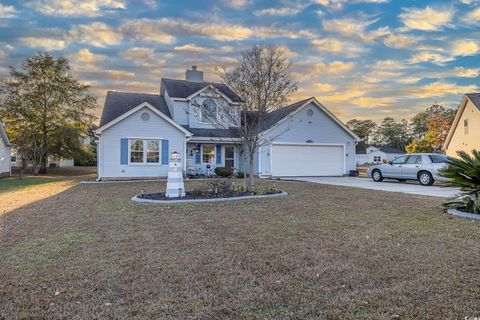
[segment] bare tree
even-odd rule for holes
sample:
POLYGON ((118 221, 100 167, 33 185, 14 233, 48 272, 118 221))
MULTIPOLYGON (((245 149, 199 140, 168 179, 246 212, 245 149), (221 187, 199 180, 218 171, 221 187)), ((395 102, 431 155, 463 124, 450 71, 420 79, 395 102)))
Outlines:
MULTIPOLYGON (((286 56, 286 49, 279 47, 258 45, 247 51, 242 52, 242 57, 238 65, 232 70, 223 74, 222 78, 228 87, 245 101, 239 105, 229 105, 225 104, 220 107, 218 117, 211 117, 210 121, 217 127, 236 131, 238 138, 237 143, 241 144, 243 151, 244 165, 248 162, 249 170, 249 178, 246 182, 249 190, 253 189, 255 184, 254 175, 254 155, 262 145, 269 142, 261 137, 264 121, 268 113, 284 106, 289 100, 290 95, 297 90, 297 84, 290 78, 290 65, 286 56)), ((276 136, 282 134, 285 130, 276 132, 276 136)), ((275 137, 270 136, 270 141, 275 137)))

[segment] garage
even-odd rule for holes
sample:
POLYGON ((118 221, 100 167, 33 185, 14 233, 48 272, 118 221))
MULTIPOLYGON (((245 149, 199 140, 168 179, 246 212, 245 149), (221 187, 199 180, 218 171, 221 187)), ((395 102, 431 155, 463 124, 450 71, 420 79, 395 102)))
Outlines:
POLYGON ((325 144, 283 144, 277 143, 271 145, 271 170, 272 176, 280 177, 285 176, 340 176, 344 174, 345 170, 345 154, 343 145, 325 144))

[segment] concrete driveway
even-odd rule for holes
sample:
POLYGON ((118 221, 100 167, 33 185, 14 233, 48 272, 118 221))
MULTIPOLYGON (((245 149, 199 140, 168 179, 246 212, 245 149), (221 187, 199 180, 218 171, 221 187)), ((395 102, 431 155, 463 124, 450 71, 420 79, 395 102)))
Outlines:
POLYGON ((382 182, 375 182, 368 178, 350 177, 297 177, 285 179, 286 180, 294 180, 322 184, 344 186, 361 188, 393 192, 398 192, 410 194, 448 198, 453 197, 459 192, 458 188, 447 187, 435 185, 431 186, 422 186, 416 182, 400 182, 396 180, 390 180, 386 179, 382 182))

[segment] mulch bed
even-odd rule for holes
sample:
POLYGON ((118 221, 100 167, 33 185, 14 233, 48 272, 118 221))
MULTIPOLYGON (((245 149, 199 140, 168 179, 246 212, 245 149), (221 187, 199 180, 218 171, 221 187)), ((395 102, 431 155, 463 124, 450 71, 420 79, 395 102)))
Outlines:
MULTIPOLYGON (((139 195, 138 198, 142 199, 155 200, 191 200, 208 199, 231 198, 259 195, 251 192, 242 192, 232 191, 228 193, 198 193, 191 191, 186 191, 186 197, 166 197, 164 192, 144 194, 139 195)), ((269 195, 283 193, 280 190, 275 192, 269 192, 261 195, 269 195)))

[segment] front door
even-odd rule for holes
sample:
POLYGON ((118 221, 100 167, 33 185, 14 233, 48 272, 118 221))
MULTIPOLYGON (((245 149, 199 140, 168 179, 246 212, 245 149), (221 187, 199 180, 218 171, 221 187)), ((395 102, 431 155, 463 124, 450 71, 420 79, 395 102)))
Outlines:
POLYGON ((233 146, 225 146, 225 167, 228 168, 234 169, 235 167, 235 147, 233 146))

